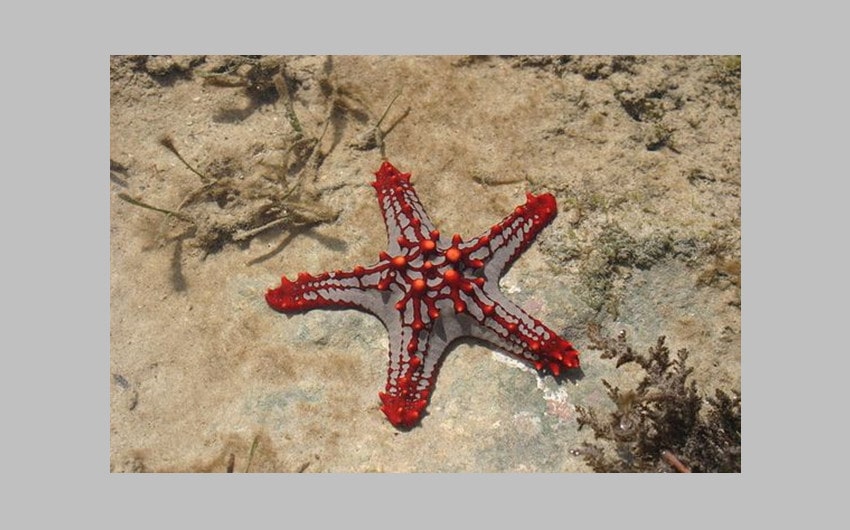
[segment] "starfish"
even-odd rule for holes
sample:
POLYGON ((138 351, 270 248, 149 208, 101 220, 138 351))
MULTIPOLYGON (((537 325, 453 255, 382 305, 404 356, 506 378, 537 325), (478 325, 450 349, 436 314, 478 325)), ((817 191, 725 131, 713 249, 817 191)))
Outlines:
POLYGON ((385 391, 378 394, 382 403, 381 410, 396 428, 409 429, 419 423, 425 412, 441 359, 450 343, 459 338, 468 336, 486 341, 511 356, 532 366, 539 372, 559 376, 563 369, 579 368, 578 353, 569 342, 529 315, 502 293, 498 283, 502 274, 556 215, 556 201, 552 194, 526 194, 526 201, 503 220, 478 237, 465 241, 458 234, 448 237, 440 233, 429 219, 410 182, 410 173, 402 173, 389 162, 384 160, 373 183, 388 233, 388 250, 380 253, 378 262, 368 267, 358 265, 349 271, 324 272, 315 276, 300 272, 294 282, 283 275, 280 286, 266 292, 266 301, 275 310, 286 313, 300 312, 318 308, 357 308, 372 313, 382 321, 389 333, 389 366, 385 391))

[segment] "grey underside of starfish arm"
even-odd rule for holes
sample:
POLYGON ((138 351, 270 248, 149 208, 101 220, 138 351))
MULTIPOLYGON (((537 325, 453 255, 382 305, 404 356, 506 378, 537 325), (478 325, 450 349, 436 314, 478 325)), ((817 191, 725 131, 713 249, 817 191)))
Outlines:
MULTIPOLYGON (((495 236, 490 243, 471 254, 471 258, 480 259, 485 262, 483 276, 491 280, 498 280, 528 245, 532 241, 523 241, 523 230, 518 230, 495 236)), ((476 244, 483 235, 468 242, 470 246, 476 244)))
MULTIPOLYGON (((333 278, 319 279, 302 283, 302 298, 309 303, 313 297, 320 297, 340 307, 351 306, 362 309, 379 316, 383 311, 388 299, 393 294, 376 290, 373 285, 381 275, 377 272, 364 278, 345 278, 337 279, 333 278)), ((319 308, 326 308, 327 304, 322 302, 315 306, 319 308)))
MULTIPOLYGON (((453 315, 450 319, 438 318, 428 332, 420 333, 420 351, 416 353, 423 361, 417 372, 419 379, 417 389, 424 390, 430 387, 441 359, 456 340, 466 337, 478 339, 488 344, 499 352, 531 364, 537 359, 516 339, 503 328, 493 324, 479 322, 470 315, 453 315)), ((397 321, 387 326, 391 342, 389 354, 388 387, 401 375, 402 369, 409 361, 411 356, 407 349, 412 332, 404 328, 397 321)), ((540 324, 527 315, 517 306, 502 296, 498 300, 506 312, 510 310, 513 315, 520 317, 529 328, 534 327, 540 332, 540 324)))
POLYGON ((455 320, 446 321, 440 317, 435 321, 430 329, 421 331, 416 334, 418 347, 412 354, 408 348, 414 333, 409 326, 402 325, 401 319, 396 318, 388 322, 383 320, 389 335, 388 369, 387 390, 394 394, 399 390, 398 386, 400 378, 405 375, 414 379, 410 384, 418 392, 429 389, 433 383, 439 363, 451 342, 467 333, 468 328, 464 326, 458 326, 455 320), (407 373, 413 356, 420 358, 421 364, 411 373, 407 373))
POLYGON ((415 241, 427 238, 431 232, 435 230, 434 226, 412 188, 407 183, 403 193, 402 201, 391 195, 387 195, 378 199, 383 213, 388 236, 388 247, 387 252, 391 255, 399 255, 403 250, 397 239, 402 236, 408 240, 415 241), (419 219, 419 228, 413 225, 412 219, 419 219), (404 213, 405 204, 411 208, 411 213, 404 213))
POLYGON ((538 360, 538 356, 528 349, 529 341, 538 341, 547 340, 556 335, 554 332, 532 317, 497 289, 487 286, 483 289, 487 295, 496 305, 494 316, 507 316, 518 325, 517 330, 512 331, 507 329, 501 320, 494 318, 489 318, 482 321, 473 321, 469 331, 469 335, 484 340, 503 352, 511 355, 523 361, 532 362, 538 360))
POLYGON ((550 194, 546 194, 535 197, 529 194, 526 204, 520 207, 486 232, 464 244, 461 248, 468 248, 480 245, 482 239, 486 239, 486 243, 471 254, 471 258, 482 260, 485 264, 483 275, 491 281, 497 281, 505 271, 534 241, 539 233, 551 220, 556 214, 554 198, 550 194))

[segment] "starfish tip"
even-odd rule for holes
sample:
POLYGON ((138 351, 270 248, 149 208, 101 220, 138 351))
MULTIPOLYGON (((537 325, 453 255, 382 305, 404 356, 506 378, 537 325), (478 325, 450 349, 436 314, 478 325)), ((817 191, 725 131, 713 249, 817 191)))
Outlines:
POLYGON ((545 214, 548 215, 557 212, 557 205, 555 197, 550 193, 545 193, 534 197, 534 207, 537 208, 545 214))
POLYGON ((375 174, 376 180, 372 185, 377 189, 388 184, 393 185, 397 185, 401 182, 409 182, 410 174, 408 173, 402 173, 388 161, 385 160, 375 174))
POLYGON ((423 410, 427 404, 427 399, 408 400, 400 396, 394 396, 380 391, 378 395, 383 404, 380 409, 385 415, 392 425, 398 428, 407 429, 414 427, 421 419, 423 410))

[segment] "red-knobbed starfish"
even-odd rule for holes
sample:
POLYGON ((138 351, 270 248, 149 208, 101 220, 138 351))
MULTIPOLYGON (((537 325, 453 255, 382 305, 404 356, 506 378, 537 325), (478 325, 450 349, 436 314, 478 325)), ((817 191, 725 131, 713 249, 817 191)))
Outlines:
POLYGON ((301 272, 294 282, 283 276, 280 287, 267 291, 266 300, 272 308, 287 313, 320 308, 354 307, 371 312, 383 322, 389 333, 389 367, 385 392, 379 393, 384 414, 397 428, 410 428, 419 422, 427 405, 440 360, 449 344, 459 337, 470 336, 484 340, 541 372, 559 376, 561 369, 579 368, 578 353, 569 342, 523 311, 500 291, 498 283, 503 272, 531 243, 539 231, 556 216, 556 202, 551 194, 527 195, 526 203, 515 208, 512 214, 480 236, 465 242, 457 233, 450 238, 440 234, 425 212, 410 182, 410 173, 401 173, 386 160, 376 174, 375 188, 388 233, 389 251, 381 253, 377 263, 369 267, 357 266, 351 271, 327 272, 314 276, 301 272))

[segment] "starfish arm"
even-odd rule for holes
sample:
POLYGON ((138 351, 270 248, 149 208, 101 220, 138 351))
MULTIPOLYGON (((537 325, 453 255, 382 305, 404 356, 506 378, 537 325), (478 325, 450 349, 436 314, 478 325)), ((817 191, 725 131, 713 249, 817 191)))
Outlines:
POLYGON ((385 222, 388 234, 388 253, 394 256, 400 254, 403 250, 400 240, 413 241, 421 241, 435 238, 436 229, 424 209, 415 191, 410 183, 410 173, 402 173, 386 160, 376 173, 376 180, 372 185, 376 190, 379 203, 385 222))
POLYGON ((387 280, 389 266, 380 263, 369 268, 357 267, 350 272, 337 271, 316 276, 300 272, 294 281, 283 276, 279 287, 268 290, 265 296, 267 303, 275 310, 286 313, 305 311, 318 308, 341 308, 352 307, 364 309, 375 314, 380 314, 383 303, 381 284, 387 280))
POLYGON ((475 324, 470 327, 469 334, 488 342, 510 355, 533 366, 538 371, 551 373, 556 376, 565 370, 579 367, 579 354, 571 343, 531 316, 497 290, 488 289, 484 290, 476 289, 475 297, 480 303, 470 304, 469 316, 475 320, 475 324), (490 314, 486 317, 480 307, 487 307, 490 314))
POLYGON ((486 263, 486 276, 491 277, 499 277, 513 261, 529 247, 539 233, 557 214, 556 202, 554 196, 548 193, 539 195, 527 194, 527 200, 525 204, 516 207, 514 211, 502 221, 494 226, 486 233, 468 242, 462 249, 473 259, 481 260, 486 263))
POLYGON ((382 403, 381 410, 392 424, 399 428, 408 429, 419 423, 425 413, 443 354, 450 342, 456 338, 457 334, 455 329, 444 330, 442 319, 438 319, 431 329, 416 330, 400 321, 388 327, 390 337, 397 339, 390 342, 387 380, 385 391, 378 394, 382 403))

